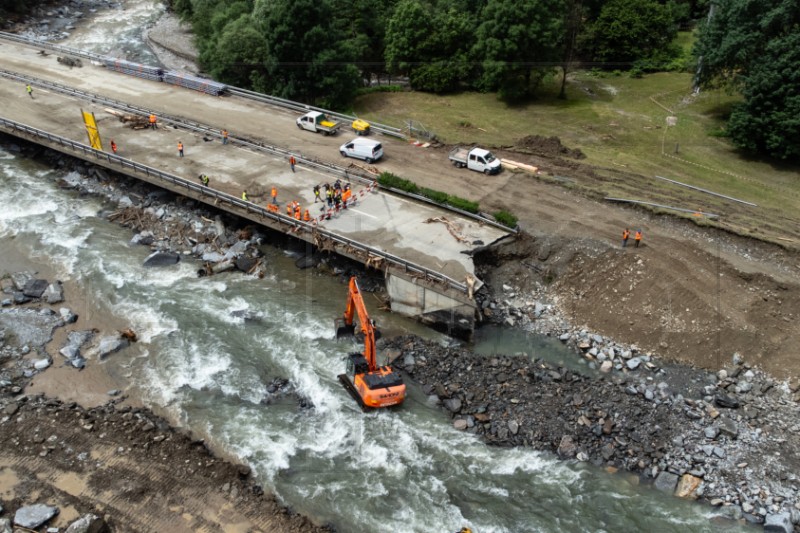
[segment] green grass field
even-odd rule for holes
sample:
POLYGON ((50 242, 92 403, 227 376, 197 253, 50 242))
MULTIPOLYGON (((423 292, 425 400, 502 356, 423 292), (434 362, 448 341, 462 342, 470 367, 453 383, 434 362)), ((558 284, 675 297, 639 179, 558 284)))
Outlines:
POLYGON ((634 79, 625 74, 577 72, 570 75, 566 100, 557 99, 558 81, 554 80, 541 89, 537 100, 521 106, 509 106, 498 100, 494 94, 466 93, 443 96, 413 92, 370 93, 359 98, 353 109, 363 118, 400 127, 409 119, 419 121, 445 143, 476 144, 489 147, 509 147, 527 135, 557 136, 567 148, 579 148, 588 157, 581 162, 599 168, 598 173, 613 179, 579 181, 577 188, 594 197, 615 196, 722 214, 721 224, 732 231, 774 242, 792 248, 800 248, 800 168, 747 158, 718 133, 724 132, 724 118, 737 97, 718 91, 705 91, 693 96, 690 73, 657 73, 634 79), (755 208, 696 192, 654 179, 655 174, 757 204, 755 208), (667 126, 667 117, 675 117, 675 126, 667 126))

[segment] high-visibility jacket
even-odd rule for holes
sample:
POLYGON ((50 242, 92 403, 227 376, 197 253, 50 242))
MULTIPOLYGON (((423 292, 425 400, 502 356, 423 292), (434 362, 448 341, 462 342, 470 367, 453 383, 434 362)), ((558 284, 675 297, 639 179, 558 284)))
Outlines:
POLYGON ((149 117, 149 121, 151 124, 155 124, 157 121, 156 116, 153 114, 152 113, 149 117))
POLYGON ((306 209, 304 213, 303 220, 305 221, 309 221, 310 219, 310 215, 308 209, 306 209))
POLYGON ((287 214, 288 216, 292 216, 293 212, 293 209, 292 204, 287 204, 287 214))
POLYGON ((642 236, 642 233, 639 231, 638 230, 635 234, 635 240, 641 240, 642 236))
POLYGON ((272 198, 276 198, 277 196, 277 190, 274 186, 271 190, 271 196, 272 198))
POLYGON ((248 200, 246 191, 245 190, 242 194, 242 200, 246 201, 248 200))

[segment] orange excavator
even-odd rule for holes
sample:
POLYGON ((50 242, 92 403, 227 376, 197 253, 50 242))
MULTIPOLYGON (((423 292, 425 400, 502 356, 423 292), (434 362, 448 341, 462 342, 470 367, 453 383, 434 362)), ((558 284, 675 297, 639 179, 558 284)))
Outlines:
POLYGON ((360 333, 364 338, 364 353, 355 352, 348 355, 347 366, 347 373, 337 376, 341 383, 362 408, 379 408, 402 404, 405 398, 406 388, 400 375, 388 366, 377 366, 375 342, 379 335, 374 323, 369 317, 355 277, 351 277, 349 284, 349 292, 346 309, 343 318, 337 319, 337 338, 355 335, 356 329, 353 316, 358 315, 360 333))

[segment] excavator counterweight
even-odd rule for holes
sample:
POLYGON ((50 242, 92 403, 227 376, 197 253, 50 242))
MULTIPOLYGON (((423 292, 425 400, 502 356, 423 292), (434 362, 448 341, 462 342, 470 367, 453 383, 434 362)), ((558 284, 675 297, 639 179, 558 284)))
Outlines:
POLYGON ((378 408, 401 404, 404 400, 406 389, 401 376, 390 367, 377 365, 375 342, 379 335, 374 323, 369 317, 355 277, 351 277, 349 284, 347 305, 343 318, 337 320, 336 338, 352 335, 363 336, 364 342, 364 351, 348 354, 347 372, 338 376, 339 380, 362 408, 378 408), (358 328, 353 320, 358 314, 358 328))

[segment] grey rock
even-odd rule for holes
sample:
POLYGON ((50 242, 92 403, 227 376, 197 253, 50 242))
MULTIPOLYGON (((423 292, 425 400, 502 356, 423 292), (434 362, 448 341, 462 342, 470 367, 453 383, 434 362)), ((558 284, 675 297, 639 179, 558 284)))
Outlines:
POLYGON ((467 429, 467 421, 464 419, 458 419, 453 422, 453 427, 457 430, 463 431, 463 430, 467 429))
POLYGON ((79 317, 69 309, 64 307, 59 309, 59 313, 61 317, 65 324, 70 324, 76 322, 79 317))
POLYGON ((213 263, 217 263, 223 261, 225 257, 221 254, 216 252, 206 252, 201 256, 202 261, 213 263))
POLYGON ((638 358, 630 358, 626 363, 627 368, 631 370, 633 370, 639 367, 642 361, 638 358))
POLYGON ((453 413, 458 413, 462 407, 462 403, 460 399, 456 398, 452 398, 444 401, 444 405, 447 409, 453 413))
POLYGON ((740 406, 740 402, 736 398, 729 395, 723 394, 717 394, 714 400, 715 404, 721 407, 726 408, 735 409, 740 406))
POLYGON ((7 298, 5 299, 4 299, 0 302, 0 306, 4 307, 11 306, 13 303, 12 299, 8 298, 7 298))
POLYGON ((739 431, 737 426, 735 422, 726 416, 720 416, 717 420, 721 434, 731 439, 737 439, 739 431))
POLYGON ((51 365, 51 362, 48 357, 43 359, 40 359, 35 361, 33 365, 36 370, 43 370, 47 368, 51 365))
POLYGON ((27 282, 21 292, 26 296, 32 298, 41 298, 43 294, 47 288, 49 284, 47 280, 41 279, 32 279, 27 282))
POLYGON ((33 278, 33 274, 26 272, 15 272, 10 275, 12 282, 17 291, 22 291, 28 282, 33 278))
POLYGON ((97 355, 101 360, 109 355, 118 351, 128 346, 129 344, 128 340, 121 338, 118 336, 106 336, 99 340, 97 347, 97 355))
POLYGON ((412 354, 408 353, 410 354, 405 354, 403 360, 403 365, 408 369, 409 369, 413 368, 416 362, 415 358, 412 354))
POLYGON ((122 393, 121 392, 119 389, 112 389, 107 392, 107 395, 112 396, 117 396, 122 393))
POLYGON ((661 471, 658 475, 654 483, 654 486, 656 489, 669 494, 673 494, 677 485, 678 479, 678 475, 665 471, 661 471))
POLYGON ((704 433, 705 437, 709 439, 716 439, 720 432, 719 428, 715 427, 716 426, 713 426, 705 428, 704 433))
POLYGON ((58 514, 58 508, 42 504, 36 504, 28 506, 22 507, 15 512, 14 520, 14 524, 29 529, 36 529, 58 514))
POLYGON ((576 457, 577 451, 577 447, 572 437, 568 435, 563 435, 559 445, 557 449, 557 453, 560 458, 565 459, 576 457))
POLYGON ((43 297, 48 304, 52 304, 59 303, 64 301, 64 294, 62 285, 60 281, 56 282, 48 285, 47 289, 44 292, 43 297))
POLYGON ((723 448, 719 447, 714 447, 713 450, 713 454, 721 459, 725 457, 725 452, 723 448))
POLYGON ((104 519, 93 514, 86 514, 71 524, 65 531, 65 533, 100 533, 108 531, 108 526, 104 520, 104 519))
POLYGON ((732 361, 734 365, 741 365, 744 361, 742 355, 737 352, 735 353, 734 353, 732 357, 732 361))
POLYGON ((519 425, 516 421, 510 420, 507 425, 509 430, 513 435, 517 435, 517 434, 519 430, 519 425))
POLYGON ((793 527, 791 520, 791 516, 789 512, 780 512, 782 513, 767 514, 765 518, 764 527, 764 532, 788 533, 792 533, 793 527))
POLYGON ((164 252, 154 252, 145 259, 143 263, 144 267, 151 267, 170 266, 180 262, 180 255, 174 253, 164 252))
POLYGON ((0 519, 0 533, 11 533, 13 532, 10 519, 7 519, 3 518, 5 519, 0 519))
POLYGON ((258 262, 256 258, 241 256, 235 259, 234 263, 237 269, 242 272, 246 273, 250 272, 253 268, 258 262))

